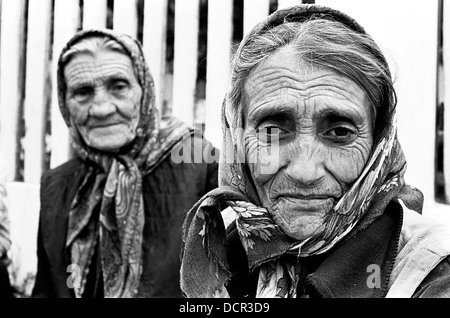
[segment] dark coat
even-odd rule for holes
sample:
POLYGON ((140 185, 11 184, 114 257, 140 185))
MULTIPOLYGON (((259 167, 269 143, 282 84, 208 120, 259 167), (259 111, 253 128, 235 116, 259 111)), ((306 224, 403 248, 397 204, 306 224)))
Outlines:
MULTIPOLYGON (((300 277, 297 290, 297 297, 316 298, 381 298, 386 296, 390 277, 397 255, 400 233, 402 225, 402 207, 395 201, 391 201, 383 215, 365 229, 323 254, 300 259, 300 277), (379 286, 369 284, 371 272, 367 270, 371 264, 381 264, 379 286)), ((258 275, 258 271, 250 272, 247 268, 247 259, 233 223, 228 230, 228 240, 227 255, 231 270, 232 276, 227 286, 231 298, 255 297, 258 275)), ((450 284, 450 257, 446 257, 429 273, 416 290, 412 298, 447 298, 450 284)))
MULTIPOLYGON (((182 297, 179 282, 180 254, 181 242, 181 230, 185 215, 195 202, 210 190, 218 186, 218 164, 215 162, 207 164, 203 158, 201 163, 174 163, 169 155, 156 168, 143 178, 143 194, 145 209, 145 219, 143 249, 143 269, 138 297, 182 297)), ((32 297, 74 297, 73 289, 67 287, 72 273, 67 271, 71 261, 65 245, 68 228, 70 206, 89 165, 78 159, 74 159, 43 174, 41 181, 41 205, 38 235, 38 269, 32 297)), ((91 267, 85 293, 86 297, 103 297, 103 292, 98 255, 94 255, 95 262, 91 267)), ((212 146, 208 141, 201 141, 203 148, 212 146)))
POLYGON ((15 296, 15 290, 11 285, 9 277, 9 274, 6 262, 5 263, 5 258, 0 258, 0 298, 14 298, 15 296))

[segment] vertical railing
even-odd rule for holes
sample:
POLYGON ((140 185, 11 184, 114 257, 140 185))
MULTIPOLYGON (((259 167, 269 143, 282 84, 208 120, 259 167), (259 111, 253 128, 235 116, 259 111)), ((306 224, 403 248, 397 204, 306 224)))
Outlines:
POLYGON ((444 103, 444 111, 443 109, 444 122, 443 147, 444 149, 443 154, 445 193, 445 200, 450 204, 450 4, 448 0, 443 2, 443 12, 442 10, 443 18, 443 63, 444 73, 443 77, 444 103))
POLYGON ((195 94, 196 90, 197 70, 198 38, 199 14, 199 0, 192 0, 188 1, 182 0, 175 0, 175 26, 174 63, 173 96, 173 104, 172 106, 173 114, 188 123, 193 126, 194 120, 195 94))
POLYGON ((70 139, 68 130, 59 110, 56 75, 58 58, 60 53, 67 41, 76 31, 79 26, 79 0, 56 0, 54 6, 54 22, 52 64, 51 72, 52 84, 51 122, 51 128, 50 147, 51 151, 50 162, 50 167, 53 168, 63 163, 68 160, 70 151, 70 139))
POLYGON ((16 174, 18 154, 18 136, 19 114, 21 95, 20 88, 22 79, 20 72, 20 60, 22 45, 21 38, 23 30, 24 20, 25 0, 2 0, 1 20, 2 26, 1 26, 0 77, 0 181, 14 181, 16 178, 16 174))
POLYGON ((144 4, 143 41, 144 53, 155 83, 155 103, 161 114, 162 110, 164 91, 164 84, 166 69, 166 40, 167 12, 168 0, 152 0, 151 2, 147 1, 144 4))
POLYGON ((47 93, 48 87, 49 65, 48 64, 50 39, 51 19, 51 0, 30 0, 28 10, 28 27, 27 42, 26 69, 24 114, 25 124, 24 149, 24 181, 31 183, 39 183, 43 169, 45 152, 46 146, 44 140, 46 124, 46 107, 49 100, 47 93))
POLYGON ((300 0, 278 0, 278 9, 280 9, 296 5, 300 4, 303 2, 300 0))
POLYGON ((83 2, 83 29, 100 28, 105 28, 107 21, 107 0, 93 0, 87 1, 87 0, 83 2))
POLYGON ((114 0, 113 29, 121 33, 127 34, 137 39, 137 22, 138 24, 137 18, 138 14, 136 0, 114 0))
POLYGON ((232 24, 233 0, 210 0, 208 4, 208 27, 207 50, 207 66, 206 99, 205 138, 212 142, 216 147, 220 147, 222 141, 221 118, 221 108, 227 88, 229 80, 230 61, 232 33, 231 22, 232 24))
POLYGON ((248 33, 253 27, 256 24, 268 16, 269 10, 270 0, 244 0, 244 35, 248 33))

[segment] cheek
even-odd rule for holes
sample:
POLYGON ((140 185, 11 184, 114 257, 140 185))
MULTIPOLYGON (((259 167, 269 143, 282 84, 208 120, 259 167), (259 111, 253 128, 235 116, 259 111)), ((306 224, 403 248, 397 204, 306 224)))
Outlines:
POLYGON ((121 98, 116 98, 114 102, 113 102, 117 107, 118 112, 125 118, 126 118, 132 122, 135 127, 138 122, 140 117, 140 113, 141 103, 142 92, 140 88, 135 88, 129 92, 125 97, 121 98))
POLYGON ((328 159, 326 163, 326 167, 334 177, 338 181, 349 186, 360 176, 365 166, 370 155, 371 142, 361 141, 351 147, 343 149, 328 149, 328 159))
MULTIPOLYGON (((329 146, 322 144, 318 146, 312 155, 316 158, 321 158, 320 164, 323 168, 318 167, 318 177, 322 176, 327 184, 325 186, 332 188, 340 188, 343 193, 355 182, 362 172, 370 155, 372 144, 370 139, 365 140, 359 140, 351 146, 341 148, 334 146, 329 146)), ((248 165, 260 198, 268 204, 270 200, 270 193, 277 190, 271 187, 279 187, 281 182, 286 179, 281 175, 276 178, 286 165, 290 158, 298 153, 294 148, 293 144, 282 145, 278 148, 273 146, 269 147, 261 146, 256 137, 250 137, 246 144, 248 165)), ((310 162, 315 161, 310 158, 310 162)))
POLYGON ((245 147, 245 151, 247 163, 250 169, 252 176, 254 180, 257 185, 265 184, 276 174, 279 169, 280 165, 280 154, 279 147, 278 143, 273 144, 269 145, 261 143, 254 134, 246 138, 245 147))
POLYGON ((269 146, 260 143, 256 136, 251 136, 246 139, 246 149, 245 147, 246 160, 259 197, 265 206, 267 206, 272 184, 276 177, 282 165, 282 152, 280 152, 278 144, 269 146))
POLYGON ((75 124, 80 125, 84 125, 88 119, 87 108, 82 106, 77 102, 72 100, 67 100, 66 103, 71 118, 75 124))

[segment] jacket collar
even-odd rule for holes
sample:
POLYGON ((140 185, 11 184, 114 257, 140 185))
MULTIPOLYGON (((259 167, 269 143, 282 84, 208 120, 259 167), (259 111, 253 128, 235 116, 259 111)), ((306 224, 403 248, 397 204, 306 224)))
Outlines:
POLYGON ((311 296, 316 296, 328 298, 378 298, 385 297, 388 287, 390 275, 395 261, 402 224, 402 210, 397 201, 392 201, 387 207, 385 213, 369 226, 349 240, 333 249, 313 273, 307 276, 305 283, 305 292, 311 296))

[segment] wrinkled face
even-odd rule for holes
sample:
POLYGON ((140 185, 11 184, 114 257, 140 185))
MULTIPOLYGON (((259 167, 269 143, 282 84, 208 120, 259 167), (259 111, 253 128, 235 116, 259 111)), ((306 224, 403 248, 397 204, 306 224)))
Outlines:
POLYGON ((131 59, 122 53, 109 50, 98 50, 95 55, 80 53, 74 56, 65 67, 64 72, 67 87, 66 96, 66 102, 71 118, 71 123, 77 130, 88 146, 104 151, 115 152, 132 141, 136 136, 136 129, 139 121, 140 105, 142 90, 135 76, 131 59))
POLYGON ((354 82, 329 69, 304 63, 288 47, 279 50, 253 70, 245 85, 245 110, 244 108, 246 154, 251 174, 264 207, 268 208, 274 220, 286 234, 295 239, 301 240, 323 231, 324 216, 331 211, 334 206, 361 173, 371 152, 373 141, 373 116, 370 104, 365 92, 354 82))

